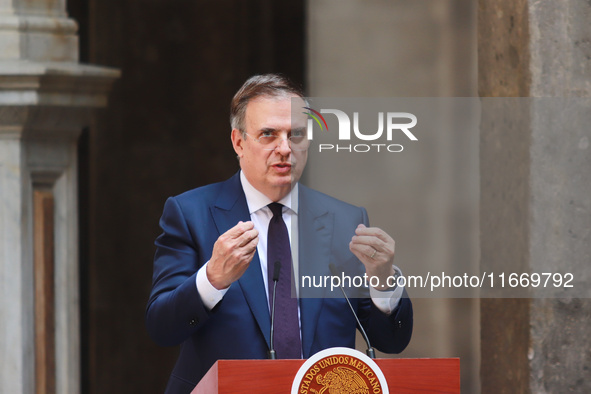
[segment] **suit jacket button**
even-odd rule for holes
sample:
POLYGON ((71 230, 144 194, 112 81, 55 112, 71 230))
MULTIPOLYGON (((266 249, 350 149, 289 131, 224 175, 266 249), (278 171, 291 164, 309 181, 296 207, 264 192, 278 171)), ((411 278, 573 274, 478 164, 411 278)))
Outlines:
POLYGON ((193 318, 195 319, 191 319, 189 323, 190 326, 194 326, 197 325, 197 321, 198 323, 197 319, 193 318))
POLYGON ((398 328, 402 328, 402 321, 399 320, 397 323, 398 328))

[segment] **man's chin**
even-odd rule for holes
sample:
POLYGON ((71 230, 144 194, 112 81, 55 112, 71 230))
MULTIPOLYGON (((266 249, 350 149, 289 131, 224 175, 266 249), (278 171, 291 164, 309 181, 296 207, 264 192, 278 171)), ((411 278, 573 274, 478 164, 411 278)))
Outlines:
POLYGON ((273 185, 278 188, 290 188, 300 179, 296 179, 291 175, 285 175, 283 176, 277 176, 273 181, 273 185))
POLYGON ((280 188, 289 187, 290 187, 297 182, 297 181, 290 177, 287 179, 282 179, 275 182, 274 183, 275 186, 280 188))

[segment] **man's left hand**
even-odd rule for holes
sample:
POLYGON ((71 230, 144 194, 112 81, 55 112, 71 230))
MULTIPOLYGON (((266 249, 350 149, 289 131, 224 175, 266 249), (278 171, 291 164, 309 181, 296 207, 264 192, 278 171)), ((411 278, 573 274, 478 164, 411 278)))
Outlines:
POLYGON ((368 277, 374 276, 380 279, 380 286, 376 288, 381 291, 385 286, 388 277, 394 275, 394 270, 393 265, 395 250, 395 241, 385 232, 381 229, 376 227, 367 227, 363 224, 359 224, 351 241, 349 247, 351 251, 365 266, 368 277))

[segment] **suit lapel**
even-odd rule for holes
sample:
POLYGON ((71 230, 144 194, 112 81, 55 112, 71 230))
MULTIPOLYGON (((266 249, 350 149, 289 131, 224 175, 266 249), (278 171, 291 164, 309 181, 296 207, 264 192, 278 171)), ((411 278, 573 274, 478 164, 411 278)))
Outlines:
MULTIPOLYGON (((222 234, 234 226, 240 221, 247 221, 251 220, 246 199, 240 181, 239 172, 225 183, 216 204, 211 210, 213 218, 219 233, 222 234)), ((256 252, 249 266, 237 283, 241 289, 252 313, 268 345, 269 345, 270 325, 270 317, 268 307, 268 302, 260 265, 260 260, 256 252)))
MULTIPOLYGON (((326 207, 318 205, 318 201, 313 201, 310 190, 300 185, 299 189, 298 228, 299 241, 299 272, 300 286, 302 275, 321 277, 328 274, 328 269, 333 231, 333 217, 326 207)), ((317 328, 320 311, 323 303, 324 288, 313 290, 313 294, 306 294, 306 289, 300 288, 300 314, 302 330, 302 340, 303 354, 305 358, 309 357, 317 328)))

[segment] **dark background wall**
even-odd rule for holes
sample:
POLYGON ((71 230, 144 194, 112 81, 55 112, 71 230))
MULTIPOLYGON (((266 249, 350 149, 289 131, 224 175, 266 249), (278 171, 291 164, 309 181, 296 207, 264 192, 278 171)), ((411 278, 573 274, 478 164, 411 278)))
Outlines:
POLYGON ((68 0, 69 15, 80 23, 81 61, 122 69, 122 77, 115 85, 108 109, 102 111, 80 140, 81 305, 82 319, 82 393, 162 392, 176 355, 176 350, 157 347, 148 337, 144 327, 144 311, 151 284, 153 241, 159 233, 158 221, 166 197, 198 186, 225 179, 239 168, 230 144, 229 103, 233 94, 248 76, 264 72, 283 72, 297 82, 304 82, 304 1, 240 0, 207 1, 203 0, 68 0))

